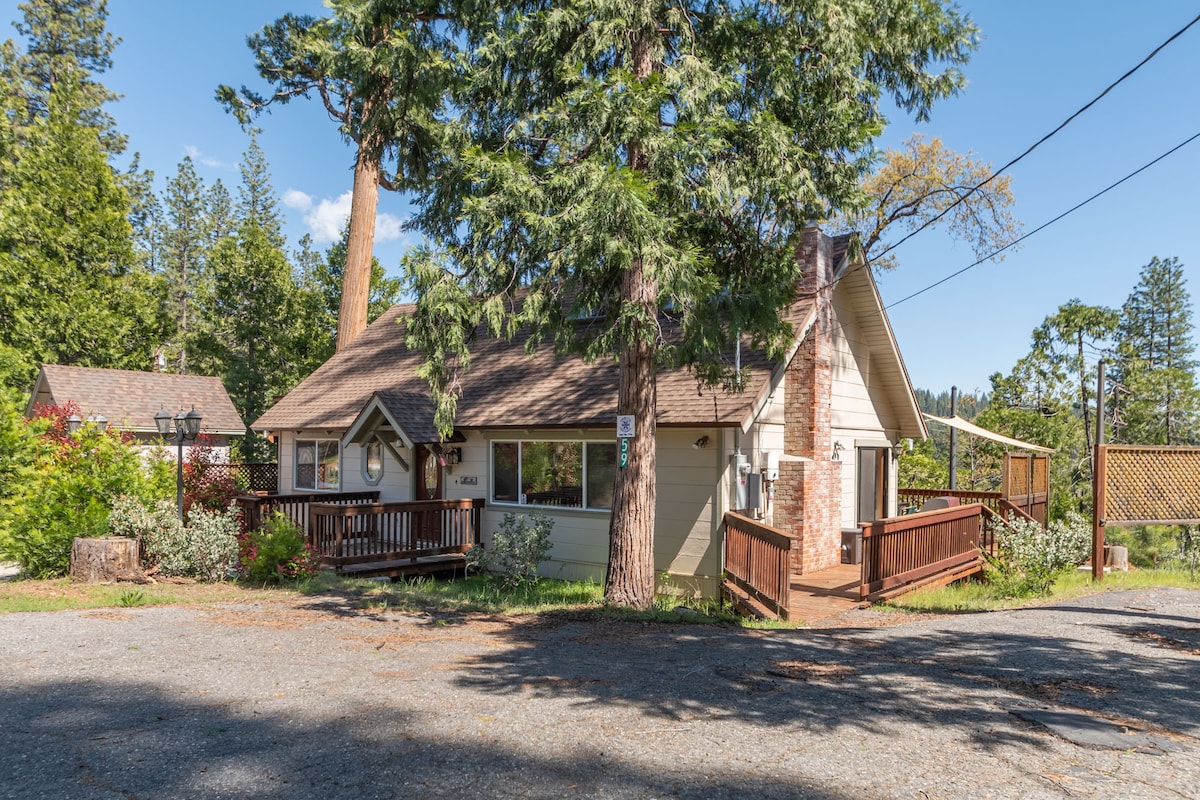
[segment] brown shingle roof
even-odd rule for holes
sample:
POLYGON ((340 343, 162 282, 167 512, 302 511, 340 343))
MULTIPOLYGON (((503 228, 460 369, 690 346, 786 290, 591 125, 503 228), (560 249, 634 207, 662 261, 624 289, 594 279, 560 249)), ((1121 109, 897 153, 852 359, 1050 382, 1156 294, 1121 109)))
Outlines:
MULTIPOLYGON (((589 364, 577 357, 556 357, 548 346, 526 356, 524 336, 505 341, 480 333, 473 344, 471 369, 460 376, 461 389, 455 426, 463 429, 482 428, 615 425, 618 368, 612 359, 589 364)), ((428 428, 433 408, 427 383, 414 372, 424 356, 406 347, 405 319, 415 310, 413 304, 394 306, 254 423, 255 430, 347 429, 373 393, 378 391, 394 415, 411 420, 414 428, 428 428)), ((657 378, 659 425, 709 425, 730 426, 746 422, 757 399, 767 390, 773 365, 762 352, 743 350, 743 364, 750 376, 744 392, 738 394, 701 387, 685 368, 661 370, 657 378)), ((788 317, 797 328, 809 317, 812 302, 797 303, 788 317)))
POLYGON ((156 432, 154 417, 161 407, 172 413, 194 407, 202 416, 202 432, 242 436, 246 428, 220 379, 215 377, 170 374, 47 364, 42 366, 29 406, 29 412, 35 403, 58 404, 75 401, 84 415, 94 414, 103 415, 114 428, 134 432, 156 432))

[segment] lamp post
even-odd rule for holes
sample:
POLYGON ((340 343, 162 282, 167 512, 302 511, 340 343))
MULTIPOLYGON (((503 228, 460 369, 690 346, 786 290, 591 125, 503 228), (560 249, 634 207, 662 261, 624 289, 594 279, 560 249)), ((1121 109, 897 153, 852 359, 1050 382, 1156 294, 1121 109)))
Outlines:
POLYGON ((194 441, 198 435, 202 418, 193 405, 191 411, 185 414, 182 409, 173 417, 161 407, 155 416, 155 422, 159 435, 168 441, 177 444, 177 503, 178 515, 181 522, 184 518, 183 493, 183 445, 185 441, 194 441), (175 424, 175 432, 171 438, 171 428, 172 418, 175 424))
POLYGON ((73 413, 67 418, 66 422, 69 434, 73 435, 78 432, 85 422, 93 424, 97 430, 103 433, 107 427, 107 420, 103 415, 90 414, 86 420, 81 419, 77 414, 73 413))

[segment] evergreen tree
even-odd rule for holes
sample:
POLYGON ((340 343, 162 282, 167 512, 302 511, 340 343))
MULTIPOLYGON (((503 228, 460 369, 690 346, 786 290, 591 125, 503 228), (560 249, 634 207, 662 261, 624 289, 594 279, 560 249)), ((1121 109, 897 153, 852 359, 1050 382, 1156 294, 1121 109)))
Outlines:
POLYGON ((443 101, 445 83, 451 71, 447 54, 454 48, 444 21, 448 14, 441 0, 410 0, 403 2, 376 0, 329 0, 330 17, 285 15, 247 39, 261 77, 273 86, 273 92, 265 97, 244 87, 239 92, 228 86, 218 87, 217 98, 244 124, 271 105, 316 94, 339 127, 341 135, 356 146, 349 239, 338 321, 338 348, 344 347, 367 326, 372 255, 379 187, 402 190, 413 180, 423 176, 434 145, 434 118, 443 101))
POLYGON ((121 185, 126 191, 130 204, 129 220, 131 224, 134 249, 139 267, 150 274, 157 271, 161 245, 162 207, 153 189, 155 175, 153 171, 140 169, 140 153, 135 153, 129 168, 119 176, 121 185))
POLYGON ((653 601, 656 371, 666 361, 688 365, 708 383, 737 378, 724 356, 739 336, 779 357, 793 334, 780 312, 794 300, 799 270, 794 249, 808 220, 865 202, 860 183, 870 142, 884 127, 879 100, 885 94, 919 117, 963 84, 957 68, 974 46, 975 28, 947 3, 882 0, 870 4, 665 2, 632 3, 621 0, 552 4, 516 1, 473 4, 462 33, 464 78, 450 104, 457 115, 446 136, 456 144, 425 193, 420 221, 433 244, 410 260, 411 287, 419 299, 409 338, 428 352, 425 370, 438 400, 438 424, 446 432, 453 422, 453 370, 469 366, 469 332, 484 318, 498 334, 529 326, 534 344, 547 338, 590 359, 613 358, 620 362, 617 412, 636 419, 627 468, 618 471, 614 490, 606 599, 617 605, 645 608, 653 601), (666 347, 659 314, 666 307, 679 323, 679 342, 666 347), (569 323, 585 311, 596 323, 585 328, 569 323))
POLYGON ((208 192, 206 203, 208 212, 207 247, 212 247, 223 238, 234 235, 237 227, 233 202, 231 196, 221 180, 217 179, 208 192))
MULTIPOLYGON (((1118 315, 1115 310, 1099 306, 1088 306, 1073 298, 1033 332, 1033 352, 1049 369, 1046 376, 1060 383, 1074 383, 1075 405, 1082 417, 1084 437, 1089 460, 1092 453, 1094 388, 1096 384, 1096 371, 1093 365, 1094 355, 1104 349, 1117 327, 1118 315)), ((1072 393, 1064 387, 1063 394, 1072 393)))
POLYGON ((239 221, 260 227, 267 236, 269 242, 276 248, 283 248, 285 244, 277 197, 271 181, 267 159, 258 141, 259 129, 250 129, 250 143, 243 157, 241 165, 241 182, 238 189, 238 199, 234 214, 239 221))
MULTIPOLYGON (((286 365, 290 357, 291 317, 293 287, 290 265, 264 229, 248 220, 243 220, 235 235, 221 239, 209 254, 210 268, 214 277, 212 294, 205 310, 206 338, 194 344, 195 358, 207 374, 219 374, 239 414, 249 423, 261 416, 273 396, 291 388, 286 377, 286 365)), ((269 455, 269 445, 255 433, 249 433, 242 442, 242 457, 248 461, 257 461, 269 455)))
POLYGON ((128 198, 111 167, 97 131, 79 124, 75 112, 78 106, 71 83, 59 81, 49 99, 49 115, 35 120, 25 134, 17 159, 5 166, 4 192, 0 192, 0 338, 8 358, 17 355, 3 381, 22 388, 30 385, 40 362, 109 367, 146 368, 161 325, 156 300, 159 292, 150 275, 136 268, 131 239, 128 198))
POLYGON ((210 291, 204 266, 206 252, 209 247, 209 227, 206 203, 208 197, 203 180, 197 175, 191 156, 185 156, 166 188, 166 224, 163 237, 162 273, 165 281, 167 309, 174 324, 173 341, 165 354, 176 372, 186 375, 189 371, 188 350, 191 342, 203 334, 202 320, 198 319, 197 306, 203 305, 210 291))
POLYGON ((1120 407, 1122 415, 1115 426, 1121 442, 1154 445, 1177 445, 1196 441, 1200 398, 1195 383, 1196 364, 1192 334, 1191 307, 1182 265, 1176 257, 1162 260, 1155 257, 1142 269, 1138 283, 1122 308, 1118 336, 1118 358, 1112 374, 1129 392, 1120 407))
POLYGON ((45 119, 50 115, 51 97, 62 84, 70 84, 70 92, 57 92, 57 111, 63 122, 73 122, 97 131, 107 153, 116 154, 124 150, 125 137, 117 132, 115 121, 102 107, 119 97, 93 78, 112 67, 111 55, 119 40, 106 31, 107 0, 30 0, 18 6, 23 13, 23 20, 13 25, 27 43, 24 51, 18 55, 11 49, 9 55, 16 58, 5 71, 10 81, 10 88, 17 100, 17 122, 23 129, 38 119, 45 119))

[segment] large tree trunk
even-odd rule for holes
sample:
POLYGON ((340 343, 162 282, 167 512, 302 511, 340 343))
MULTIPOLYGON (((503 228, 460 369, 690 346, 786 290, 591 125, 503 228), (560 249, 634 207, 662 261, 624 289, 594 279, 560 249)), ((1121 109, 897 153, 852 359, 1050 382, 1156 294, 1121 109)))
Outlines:
MULTIPOLYGON (((622 323, 622 334, 618 391, 618 414, 634 415, 635 434, 630 441, 627 466, 617 470, 610 526, 610 550, 604 597, 609 604, 638 609, 650 608, 654 598, 654 549, 656 482, 656 369, 654 354, 657 339, 658 283, 648 276, 643 258, 637 257, 623 277, 620 294, 623 315, 637 306, 637 324, 622 323)), ((649 44, 644 34, 635 34, 632 43, 633 68, 638 81, 648 80, 653 70, 649 44)), ((633 141, 628 145, 627 164, 632 170, 645 171, 647 164, 641 142, 633 141)))
MULTIPOLYGON (((605 602, 618 606, 645 609, 652 605, 654 597, 654 546, 656 479, 656 373, 653 344, 647 340, 647 330, 633 334, 633 341, 626 341, 621 355, 618 391, 618 414, 632 414, 635 418, 635 435, 630 441, 627 466, 617 469, 609 533, 610 549, 605 588, 605 602)), ((643 264, 639 259, 624 277, 622 285, 622 302, 641 304, 646 319, 655 320, 657 292, 653 282, 645 278, 643 264)))
POLYGON ((372 148, 360 143, 355 165, 347 253, 343 274, 342 294, 339 311, 336 350, 341 351, 366 328, 370 286, 370 277, 380 180, 380 163, 372 148))

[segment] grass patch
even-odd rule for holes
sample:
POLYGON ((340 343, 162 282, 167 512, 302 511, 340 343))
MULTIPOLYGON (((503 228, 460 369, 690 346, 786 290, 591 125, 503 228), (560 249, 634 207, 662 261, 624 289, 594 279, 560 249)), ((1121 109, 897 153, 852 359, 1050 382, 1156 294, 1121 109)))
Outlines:
POLYGON ((602 588, 595 584, 544 579, 514 587, 505 587, 495 578, 479 575, 455 579, 423 577, 393 582, 344 578, 323 571, 295 587, 305 595, 335 594, 357 602, 363 608, 390 609, 404 611, 450 613, 494 613, 527 614, 556 610, 593 607, 602 603, 602 588))
POLYGON ((100 608, 232 602, 244 602, 279 596, 279 592, 227 582, 220 583, 164 582, 149 584, 131 584, 127 583, 97 584, 74 583, 65 578, 50 580, 9 580, 0 582, 0 613, 57 611, 100 608))
POLYGON ((1094 584, 1089 571, 1080 570, 1069 573, 1055 581, 1048 595, 1022 598, 1001 597, 993 586, 982 580, 966 580, 950 586, 914 592, 894 599, 883 605, 885 609, 916 613, 965 613, 989 611, 1041 604, 1104 592, 1162 588, 1177 588, 1200 589, 1200 582, 1192 580, 1187 570, 1158 569, 1108 573, 1102 582, 1094 584))

